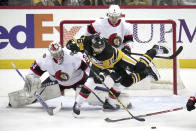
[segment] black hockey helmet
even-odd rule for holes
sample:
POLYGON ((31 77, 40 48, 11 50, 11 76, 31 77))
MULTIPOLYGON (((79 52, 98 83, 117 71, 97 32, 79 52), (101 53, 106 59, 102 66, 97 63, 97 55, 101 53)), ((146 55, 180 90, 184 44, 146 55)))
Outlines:
POLYGON ((92 45, 92 47, 95 52, 96 53, 100 53, 104 50, 105 46, 105 43, 104 38, 103 38, 98 34, 94 34, 96 35, 92 35, 92 41, 91 39, 92 45))

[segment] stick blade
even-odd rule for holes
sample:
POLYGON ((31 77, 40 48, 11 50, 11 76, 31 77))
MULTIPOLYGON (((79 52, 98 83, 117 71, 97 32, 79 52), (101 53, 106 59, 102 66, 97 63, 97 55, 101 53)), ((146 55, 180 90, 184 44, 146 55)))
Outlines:
POLYGON ((61 110, 62 106, 62 101, 57 107, 53 108, 54 107, 49 107, 47 111, 47 113, 51 116, 55 115, 57 113, 61 110))
POLYGON ((117 122, 127 120, 134 119, 142 122, 146 120, 144 118, 134 117, 127 117, 125 118, 115 119, 105 118, 104 120, 107 122, 117 122))
POLYGON ((144 122, 146 120, 143 118, 135 117, 133 118, 139 121, 144 122))
POLYGON ((62 101, 57 107, 53 109, 53 115, 54 115, 60 111, 62 107, 62 101))
POLYGON ((183 46, 180 46, 176 52, 174 54, 170 56, 170 59, 172 59, 179 55, 182 51, 183 50, 183 46))

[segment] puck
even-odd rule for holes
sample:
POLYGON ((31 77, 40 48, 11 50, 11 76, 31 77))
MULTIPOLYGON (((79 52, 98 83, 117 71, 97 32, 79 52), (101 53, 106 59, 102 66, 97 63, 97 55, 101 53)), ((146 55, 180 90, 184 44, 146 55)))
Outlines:
POLYGON ((154 126, 152 126, 151 129, 156 129, 156 127, 154 126))

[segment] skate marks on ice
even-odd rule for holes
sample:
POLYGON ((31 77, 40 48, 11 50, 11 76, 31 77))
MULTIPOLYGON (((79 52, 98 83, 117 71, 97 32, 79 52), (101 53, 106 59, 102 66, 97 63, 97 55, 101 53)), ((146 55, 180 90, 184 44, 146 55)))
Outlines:
MULTIPOLYGON (((92 106, 85 103, 81 110, 81 116, 78 118, 74 118, 72 115, 72 107, 74 103, 74 96, 63 96, 52 100, 46 101, 50 107, 56 107, 60 102, 64 103, 62 109, 56 115, 52 116, 47 115, 42 108, 38 102, 34 104, 26 106, 23 108, 7 108, 8 97, 0 97, 0 118, 4 120, 0 122, 0 127, 5 130, 10 130, 14 127, 20 126, 17 130, 25 129, 29 129, 29 131, 33 131, 38 128, 36 123, 40 123, 40 129, 51 128, 52 129, 80 128, 84 129, 89 128, 101 129, 110 128, 119 128, 140 129, 144 130, 145 129, 150 129, 155 126, 157 131, 160 129, 169 129, 173 128, 184 131, 194 131, 196 128, 195 122, 196 120, 196 112, 188 112, 184 110, 168 113, 146 117, 145 116, 146 121, 143 123, 134 120, 130 120, 113 123, 108 123, 103 120, 107 117, 117 119, 115 118, 129 117, 129 115, 123 108, 116 112, 103 112, 101 106, 92 106)), ((130 101, 132 102, 133 108, 129 110, 135 115, 139 115, 151 112, 155 112, 157 111, 164 110, 181 106, 185 105, 187 98, 180 96, 173 96, 165 97, 152 96, 148 97, 130 97, 130 101)))

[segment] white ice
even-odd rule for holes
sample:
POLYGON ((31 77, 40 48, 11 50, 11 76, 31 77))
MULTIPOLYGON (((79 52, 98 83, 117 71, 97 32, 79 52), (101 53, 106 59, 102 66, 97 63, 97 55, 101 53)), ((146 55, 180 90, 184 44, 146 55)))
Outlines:
MULTIPOLYGON (((0 70, 0 131, 63 131, 72 130, 101 131, 105 130, 109 131, 113 130, 146 131, 152 130, 161 131, 196 131, 196 110, 189 112, 185 109, 177 111, 156 115, 145 117, 146 121, 144 122, 140 122, 133 119, 114 123, 108 123, 103 120, 107 117, 112 119, 119 118, 129 117, 130 116, 126 111, 122 109, 116 112, 103 112, 101 106, 92 106, 85 104, 82 109, 80 118, 73 118, 72 113, 72 108, 74 101, 74 92, 71 90, 65 92, 65 96, 55 99, 47 101, 49 106, 57 106, 61 101, 63 104, 62 110, 53 116, 49 116, 43 109, 39 103, 37 103, 21 108, 8 108, 8 93, 18 90, 23 88, 23 81, 14 70, 9 69, 7 70, 0 70), (151 127, 156 127, 156 129, 151 129, 151 127)), ((196 70, 192 69, 181 69, 181 77, 186 87, 186 88, 179 92, 179 95, 166 95, 162 96, 164 91, 157 90, 153 91, 148 90, 143 92, 134 90, 130 91, 131 96, 130 100, 133 104, 133 108, 129 111, 134 115, 138 115, 160 111, 161 111, 178 107, 185 106, 188 98, 190 95, 194 95, 196 91, 196 70), (154 96, 152 95, 148 95, 152 92, 156 92, 154 96)), ((27 70, 20 70, 24 76, 27 72, 27 70)))

